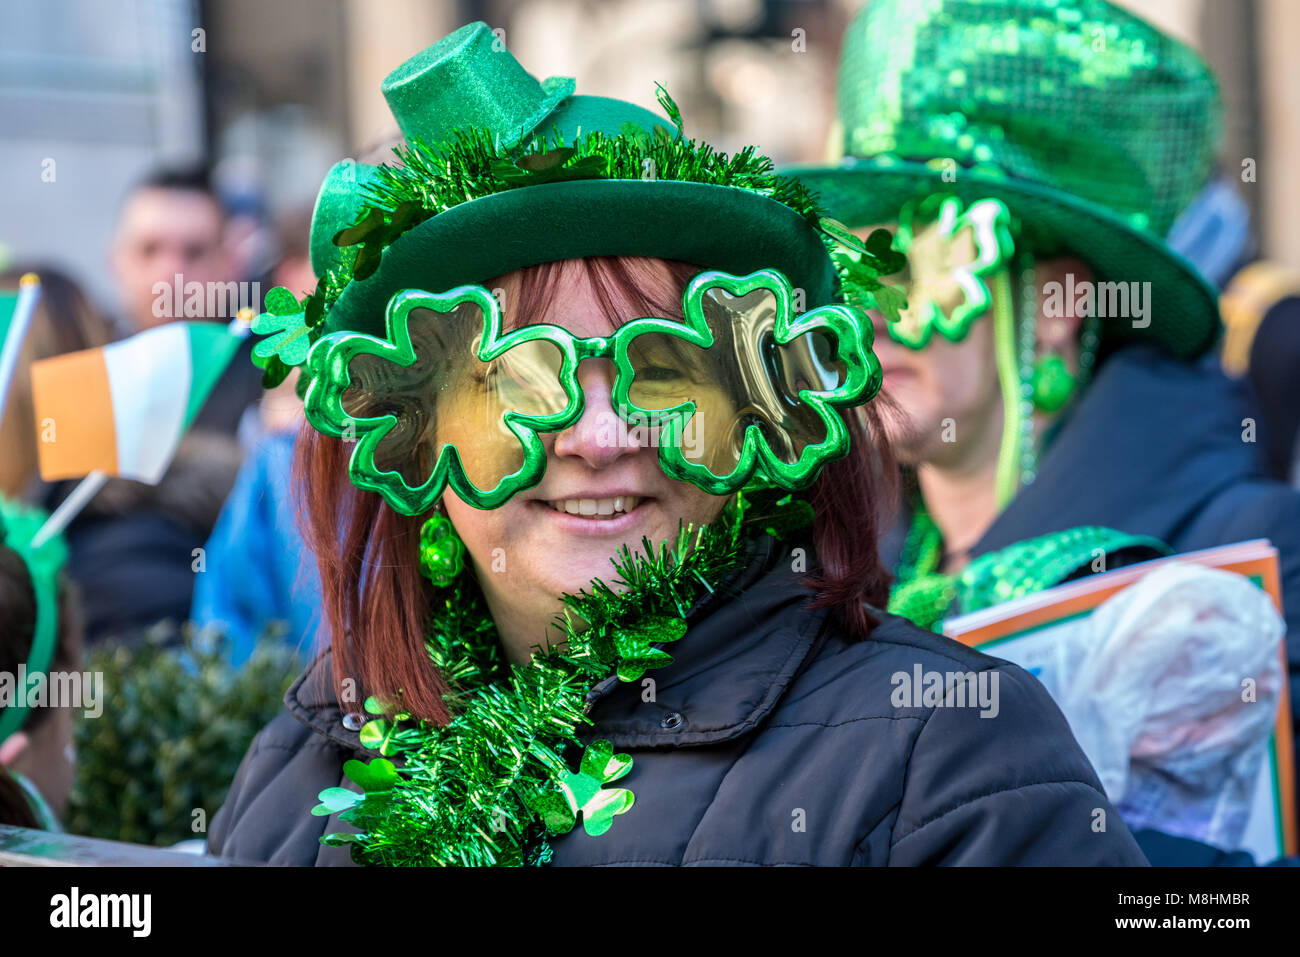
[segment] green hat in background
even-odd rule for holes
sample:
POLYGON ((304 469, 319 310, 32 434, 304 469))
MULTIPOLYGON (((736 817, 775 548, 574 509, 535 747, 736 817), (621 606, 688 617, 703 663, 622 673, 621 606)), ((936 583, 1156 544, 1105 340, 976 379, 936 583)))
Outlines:
POLYGON ((1006 203, 1030 249, 1070 252, 1089 262, 1098 282, 1151 282, 1149 326, 1103 319, 1100 332, 1105 346, 1131 341, 1155 342, 1178 357, 1191 358, 1210 348, 1220 331, 1216 294, 1191 264, 1168 248, 1163 239, 1174 219, 1203 186, 1212 170, 1219 132, 1217 84, 1210 70, 1193 51, 1104 0, 870 0, 848 28, 841 53, 837 101, 845 159, 839 167, 786 169, 818 193, 829 214, 853 228, 895 220, 904 203, 929 193, 950 193, 967 202, 990 196, 1006 203))
MULTIPOLYGON (((254 332, 285 331, 284 343, 348 328, 383 336, 385 307, 392 294, 409 287, 439 293, 463 284, 479 283, 522 267, 577 257, 629 255, 679 260, 742 275, 764 268, 777 269, 805 293, 808 308, 830 302, 837 279, 815 199, 800 182, 774 173, 771 161, 749 147, 730 157, 682 136, 675 104, 661 91, 660 100, 672 121, 624 100, 574 95, 572 79, 531 77, 482 22, 464 26, 398 67, 383 83, 383 92, 407 143, 396 151, 401 162, 376 166, 345 161, 332 168, 320 190, 311 227, 311 254, 320 283, 299 308, 280 299, 254 332)), ((254 355, 273 385, 294 362, 274 344, 254 355)))

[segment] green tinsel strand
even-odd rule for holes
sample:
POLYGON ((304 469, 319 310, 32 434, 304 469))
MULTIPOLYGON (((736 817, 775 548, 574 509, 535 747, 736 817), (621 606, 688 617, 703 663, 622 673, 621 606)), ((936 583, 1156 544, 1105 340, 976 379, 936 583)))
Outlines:
POLYGON ((355 804, 340 815, 362 833, 326 835, 325 844, 349 844, 358 863, 386 865, 515 865, 548 861, 547 832, 526 802, 530 796, 550 787, 568 768, 568 752, 580 746, 575 728, 590 721, 585 712, 587 692, 616 668, 621 676, 628 661, 640 669, 665 665, 672 657, 648 645, 657 637, 672 641, 685 631, 683 617, 698 598, 722 582, 736 568, 750 531, 746 495, 739 495, 713 526, 682 530, 676 539, 654 548, 648 540, 636 555, 626 548, 612 560, 622 592, 597 579, 582 593, 563 596, 567 613, 555 621, 562 640, 505 676, 496 634, 477 589, 460 578, 431 622, 428 644, 431 659, 451 679, 458 712, 443 729, 408 721, 390 705, 388 715, 363 728, 364 738, 382 737, 383 753, 400 759, 401 770, 387 769, 396 780, 363 783, 364 797, 344 793, 355 804))
MULTIPOLYGON (((433 147, 417 139, 394 150, 402 166, 381 166, 363 194, 364 204, 355 223, 360 226, 377 209, 390 227, 394 216, 405 204, 414 203, 421 212, 404 220, 400 232, 375 237, 377 246, 387 246, 402 233, 435 215, 466 202, 522 186, 568 178, 641 179, 649 161, 658 179, 735 187, 762 193, 790 208, 818 228, 821 213, 815 196, 800 181, 776 174, 771 160, 748 146, 733 155, 717 152, 707 143, 637 131, 630 125, 624 135, 611 136, 595 131, 568 145, 559 132, 533 138, 512 151, 498 150, 489 131, 476 129, 458 130, 448 142, 433 147), (528 162, 561 149, 569 154, 560 168, 529 171, 528 162)), ((346 256, 324 276, 312 296, 314 313, 324 315, 352 281, 356 257, 346 256)))

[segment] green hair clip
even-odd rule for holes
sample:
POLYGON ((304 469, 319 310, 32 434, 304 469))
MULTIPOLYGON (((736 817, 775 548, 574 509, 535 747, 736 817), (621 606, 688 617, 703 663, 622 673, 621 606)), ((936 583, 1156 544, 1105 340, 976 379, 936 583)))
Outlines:
MULTIPOLYGON (((30 543, 48 518, 42 511, 26 507, 0 496, 0 546, 10 547, 22 558, 30 576, 35 600, 35 621, 31 647, 26 660, 26 671, 31 674, 48 672, 57 643, 58 611, 57 607, 58 575, 67 558, 67 547, 61 535, 55 535, 35 549, 30 543)), ((19 694, 14 701, 0 712, 0 742, 19 731, 25 722, 27 708, 25 695, 19 694)))
POLYGON ((585 401, 575 372, 585 358, 612 358, 616 371, 613 398, 619 420, 635 429, 656 429, 660 464, 666 474, 717 495, 731 494, 753 481, 793 490, 807 488, 823 464, 848 453, 848 431, 835 409, 868 401, 881 387, 881 367, 871 348, 872 326, 860 310, 836 303, 796 316, 790 281, 772 269, 741 277, 711 270, 693 278, 683 294, 683 320, 644 316, 621 325, 609 337, 578 338, 555 324, 530 325, 504 333, 500 302, 483 287, 467 285, 439 295, 408 289, 392 297, 386 311, 387 340, 348 330, 324 336, 312 347, 306 362, 305 415, 320 432, 356 443, 348 469, 357 487, 380 493, 397 512, 414 515, 430 511, 448 487, 474 507, 492 509, 542 480, 547 452, 539 433, 564 431, 581 419, 585 401), (707 430, 704 451, 689 443, 693 431, 707 430))

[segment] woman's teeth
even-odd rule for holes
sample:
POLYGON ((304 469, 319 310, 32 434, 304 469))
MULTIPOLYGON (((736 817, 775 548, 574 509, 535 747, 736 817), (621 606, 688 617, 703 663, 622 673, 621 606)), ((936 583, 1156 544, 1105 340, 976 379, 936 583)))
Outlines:
POLYGON ((547 501, 548 505, 558 511, 589 518, 611 518, 616 514, 632 512, 642 499, 632 496, 619 496, 613 498, 591 499, 574 499, 547 501))

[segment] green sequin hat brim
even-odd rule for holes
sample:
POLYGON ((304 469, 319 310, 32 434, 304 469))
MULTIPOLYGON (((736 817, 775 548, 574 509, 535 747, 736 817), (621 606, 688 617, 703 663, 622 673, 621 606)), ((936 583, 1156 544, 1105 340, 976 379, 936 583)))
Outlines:
POLYGON ((550 262, 596 256, 641 256, 685 262, 742 276, 765 268, 776 269, 805 292, 808 308, 830 302, 835 284, 834 268, 818 232, 793 209, 756 191, 689 181, 591 179, 516 188, 451 207, 411 229, 384 251, 380 267, 367 280, 351 282, 327 313, 323 325, 325 333, 348 329, 383 337, 385 308, 393 294, 410 287, 437 293, 468 283, 481 283, 520 268, 550 262))
POLYGON ((1137 329, 1129 318, 1103 318, 1100 325, 1103 349, 1130 343, 1155 343, 1179 359, 1192 359, 1211 349, 1220 331, 1216 293, 1195 268, 1156 236, 1099 205, 1042 184, 975 169, 957 169, 954 182, 945 182, 939 169, 924 163, 880 156, 869 159, 847 159, 842 166, 788 167, 777 172, 797 178, 818 195, 827 214, 853 228, 895 221, 904 203, 932 193, 953 194, 968 203, 985 198, 1002 199, 1032 244, 1041 248, 1044 243, 1078 255, 1092 266, 1095 282, 1150 282, 1149 325, 1137 329))

